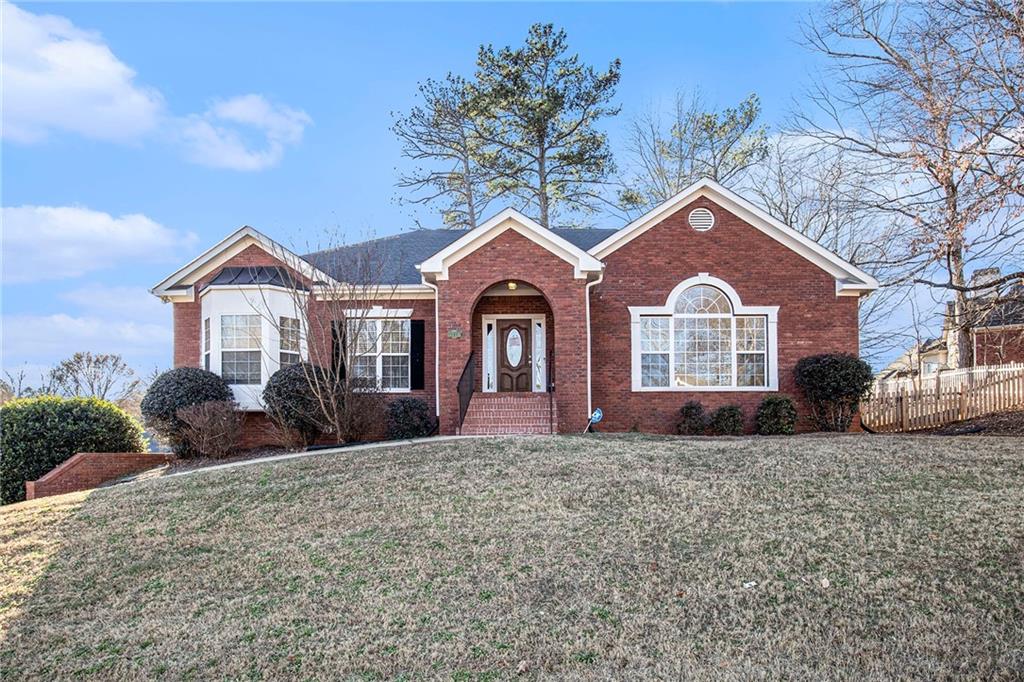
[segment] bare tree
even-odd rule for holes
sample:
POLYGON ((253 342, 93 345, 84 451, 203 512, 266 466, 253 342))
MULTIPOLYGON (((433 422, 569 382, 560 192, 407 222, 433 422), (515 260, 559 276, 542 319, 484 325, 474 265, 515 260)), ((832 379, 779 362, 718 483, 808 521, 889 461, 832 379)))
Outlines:
POLYGON ((44 395, 51 395, 57 393, 57 389, 54 385, 49 373, 41 376, 39 385, 33 385, 29 382, 27 371, 23 368, 14 372, 4 371, 4 379, 0 379, 0 404, 4 404, 10 400, 21 398, 26 398, 44 395))
POLYGON ((1022 230, 1020 195, 1010 190, 1020 167, 1006 151, 1012 113, 994 106, 994 91, 974 77, 980 49, 962 23, 943 6, 921 2, 891 3, 880 1, 845 0, 834 3, 804 30, 808 45, 830 59, 829 79, 812 93, 818 116, 806 113, 802 118, 806 133, 851 155, 881 177, 893 180, 872 185, 869 205, 905 221, 910 229, 906 246, 917 262, 916 280, 954 292, 955 355, 960 366, 972 365, 971 321, 967 315, 968 303, 966 273, 972 263, 989 265, 1020 259, 1022 230))
POLYGON ((698 91, 677 93, 667 124, 661 113, 652 108, 632 121, 629 127, 626 151, 630 173, 624 190, 620 194, 620 202, 626 210, 645 209, 663 202, 697 180, 708 178, 728 186, 739 181, 748 169, 765 159, 768 150, 766 126, 758 125, 760 103, 756 94, 751 94, 736 107, 719 111, 708 109, 698 91))
MULTIPOLYGON (((373 306, 386 308, 395 295, 396 286, 382 284, 386 262, 381 252, 368 245, 320 247, 301 262, 289 258, 290 280, 285 288, 295 318, 270 315, 271 299, 283 288, 260 285, 250 300, 251 309, 269 320, 282 344, 279 348, 265 349, 264 356, 282 351, 290 357, 287 364, 298 362, 312 398, 303 419, 316 425, 319 432, 339 443, 363 439, 380 427, 383 414, 383 393, 398 370, 391 364, 378 360, 385 345, 391 350, 410 343, 408 331, 409 320, 380 318, 373 306)), ((327 240, 338 245, 341 240, 327 240)))
POLYGON ((50 373, 51 382, 58 392, 70 396, 93 397, 115 400, 134 394, 141 383, 134 371, 119 354, 94 354, 90 352, 77 352, 54 367, 50 373))
POLYGON ((911 292, 915 260, 904 246, 910 237, 905 222, 871 206, 872 186, 879 179, 846 152, 800 134, 780 134, 768 139, 766 160, 743 178, 742 188, 755 197, 770 214, 877 278, 882 288, 860 301, 861 356, 875 361, 904 346, 907 330, 894 329, 891 318, 892 310, 906 301, 911 292))
POLYGON ((501 193, 488 166, 481 162, 488 158, 474 120, 482 114, 474 111, 468 85, 462 78, 449 74, 443 81, 429 80, 419 85, 418 91, 422 102, 405 115, 396 119, 392 129, 402 143, 402 155, 418 165, 401 175, 397 186, 414 194, 408 201, 415 204, 443 203, 443 220, 450 228, 473 229, 489 202, 501 193))

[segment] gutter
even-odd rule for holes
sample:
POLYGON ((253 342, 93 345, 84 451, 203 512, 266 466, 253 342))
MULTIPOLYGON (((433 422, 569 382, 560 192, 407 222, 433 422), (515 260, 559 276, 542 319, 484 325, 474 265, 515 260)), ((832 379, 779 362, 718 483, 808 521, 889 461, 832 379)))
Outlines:
POLYGON ((439 330, 439 290, 438 286, 427 281, 426 276, 421 274, 422 283, 433 290, 435 303, 435 365, 434 369, 435 381, 435 415, 437 418, 437 423, 439 426, 440 408, 440 375, 439 352, 440 337, 439 330))
POLYGON ((592 343, 590 301, 591 288, 603 281, 604 273, 603 268, 596 280, 586 283, 585 290, 585 304, 586 318, 587 340, 587 390, 588 420, 593 413, 592 396, 592 343))

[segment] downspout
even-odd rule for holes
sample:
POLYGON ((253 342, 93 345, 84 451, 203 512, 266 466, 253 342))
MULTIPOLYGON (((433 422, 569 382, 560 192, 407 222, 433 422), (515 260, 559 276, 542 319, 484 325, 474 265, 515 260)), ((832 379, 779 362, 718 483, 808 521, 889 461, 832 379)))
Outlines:
POLYGON ((590 301, 591 288, 603 281, 604 273, 603 268, 596 280, 586 283, 585 290, 585 294, 586 298, 585 303, 587 336, 587 398, 588 410, 587 414, 588 420, 593 413, 592 396, 592 351, 591 347, 592 343, 590 301))
POLYGON ((439 348, 440 339, 439 328, 439 290, 438 286, 427 281, 425 275, 421 275, 422 283, 431 288, 434 292, 435 306, 435 365, 434 369, 435 381, 435 415, 438 419, 439 425, 440 411, 440 381, 439 348))

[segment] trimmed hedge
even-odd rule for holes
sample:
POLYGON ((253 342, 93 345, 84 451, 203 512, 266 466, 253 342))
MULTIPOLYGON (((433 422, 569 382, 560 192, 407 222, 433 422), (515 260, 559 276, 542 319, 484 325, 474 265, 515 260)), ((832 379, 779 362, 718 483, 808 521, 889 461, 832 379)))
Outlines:
POLYGON ((795 381, 805 397, 811 420, 819 430, 843 432, 849 429, 860 402, 870 389, 873 379, 872 370, 867 363, 853 355, 844 353, 834 353, 805 357, 798 361, 795 368, 795 381))
POLYGON ((197 455, 182 435, 187 425, 176 415, 179 409, 212 401, 234 401, 232 391, 224 379, 214 373, 194 367, 182 367, 167 371, 157 377, 150 386, 141 403, 141 411, 146 425, 166 440, 178 457, 187 458, 197 455))
POLYGON ((677 433, 680 435, 702 435, 706 432, 708 424, 704 406, 698 401, 688 401, 681 407, 677 424, 677 433))
POLYGON ((312 372, 323 372, 327 371, 308 363, 297 363, 283 367, 271 375, 263 391, 263 400, 268 416, 279 425, 297 432, 306 446, 314 443, 321 434, 324 421, 321 411, 321 407, 310 384, 310 377, 316 376, 312 372))
POLYGON ((741 435, 743 432, 743 416, 741 408, 737 405, 725 405, 717 409, 713 412, 709 421, 709 428, 712 434, 717 435, 741 435))
POLYGON ((78 452, 143 452, 145 448, 142 429, 136 420, 112 403, 98 398, 62 398, 55 395, 12 400, 0 408, 0 503, 5 504, 25 500, 25 482, 36 480, 78 452))
POLYGON ((764 435, 790 435, 794 433, 797 419, 797 414, 794 402, 789 396, 781 395, 768 395, 761 401, 756 414, 756 428, 758 433, 764 435))
POLYGON ((434 427, 434 416, 431 412, 426 401, 419 398, 398 398, 388 403, 386 410, 387 437, 392 440, 424 437, 430 434, 434 427))

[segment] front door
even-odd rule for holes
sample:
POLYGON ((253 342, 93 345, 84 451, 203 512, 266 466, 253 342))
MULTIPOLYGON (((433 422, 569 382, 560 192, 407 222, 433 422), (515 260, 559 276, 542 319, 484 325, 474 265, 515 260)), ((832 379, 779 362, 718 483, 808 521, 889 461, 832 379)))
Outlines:
POLYGON ((498 320, 498 392, 531 392, 532 370, 532 356, 531 321, 527 319, 498 320))

